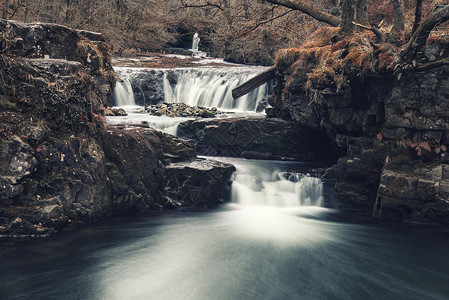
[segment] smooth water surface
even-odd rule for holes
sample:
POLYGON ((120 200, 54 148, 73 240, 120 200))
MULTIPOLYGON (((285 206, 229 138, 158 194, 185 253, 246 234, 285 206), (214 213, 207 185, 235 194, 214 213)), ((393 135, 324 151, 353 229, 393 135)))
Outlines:
POLYGON ((233 188, 234 202, 213 211, 201 212, 173 212, 115 218, 70 232, 60 233, 48 239, 1 247, 0 299, 419 299, 449 299, 449 229, 412 226, 381 226, 370 223, 351 223, 337 211, 317 206, 320 183, 309 176, 298 172, 306 166, 294 163, 234 160, 238 169, 233 188), (272 197, 289 197, 293 200, 293 194, 310 202, 274 201, 272 197), (298 183, 305 179, 310 183, 304 195, 296 192, 304 187, 298 183), (257 200, 262 195, 266 201, 257 200))

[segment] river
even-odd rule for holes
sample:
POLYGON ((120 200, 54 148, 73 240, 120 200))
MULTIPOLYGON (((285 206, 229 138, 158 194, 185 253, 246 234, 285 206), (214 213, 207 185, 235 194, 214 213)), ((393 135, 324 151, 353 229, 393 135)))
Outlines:
MULTIPOLYGON (((394 225, 377 225, 371 217, 353 212, 343 212, 323 207, 322 184, 319 178, 309 175, 318 166, 297 162, 247 160, 234 158, 216 158, 233 163, 237 167, 232 186, 232 202, 212 210, 198 212, 192 211, 160 212, 116 217, 80 228, 64 231, 42 240, 5 241, 0 242, 0 299, 150 299, 163 300, 190 299, 194 300, 263 299, 449 299, 449 228, 406 224, 394 225)), ((110 124, 132 124, 145 123, 171 134, 176 134, 178 124, 186 119, 150 116, 141 112, 143 106, 135 106, 135 88, 144 104, 162 93, 173 102, 185 101, 192 105, 216 106, 226 111, 235 110, 261 117, 256 111, 261 97, 267 94, 269 87, 264 86, 240 102, 232 102, 227 71, 211 69, 205 70, 156 71, 121 69, 123 78, 116 91, 118 105, 128 105, 128 117, 109 117, 110 124), (168 81, 168 74, 178 80, 175 86, 168 81), (149 86, 158 86, 159 90, 149 95, 149 86), (215 97, 208 96, 212 90, 215 97)), ((236 85, 253 75, 247 68, 233 70, 231 84, 236 85)))
POLYGON ((376 225, 371 219, 347 214, 320 206, 320 180, 306 174, 313 166, 301 163, 220 158, 235 164, 237 168, 232 189, 233 202, 211 211, 155 212, 151 214, 117 217, 92 225, 58 234, 47 239, 0 245, 1 261, 0 283, 1 299, 250 299, 449 299, 449 255, 449 229, 407 225, 376 225))

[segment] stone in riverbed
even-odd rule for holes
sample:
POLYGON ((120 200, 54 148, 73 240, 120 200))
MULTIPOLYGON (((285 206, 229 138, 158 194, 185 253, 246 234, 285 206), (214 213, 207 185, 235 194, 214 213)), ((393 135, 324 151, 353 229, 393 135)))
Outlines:
POLYGON ((373 212, 376 217, 386 220, 405 220, 415 222, 432 222, 448 224, 449 212, 449 203, 448 199, 449 181, 443 174, 443 170, 449 167, 447 164, 439 164, 431 163, 423 164, 421 161, 409 162, 399 160, 386 164, 382 171, 379 190, 373 212))
POLYGON ((161 103, 163 104, 151 105, 146 108, 146 112, 150 112, 150 115, 161 116, 166 115, 170 117, 191 117, 212 118, 216 117, 216 115, 221 113, 214 107, 209 109, 203 106, 196 106, 192 107, 184 103, 161 103))
POLYGON ((229 180, 235 169, 233 165, 213 160, 205 159, 196 159, 186 162, 172 163, 164 168, 164 175, 166 198, 166 206, 179 207, 189 207, 202 208, 213 207, 229 199, 231 181, 229 180))
POLYGON ((36 233, 36 228, 28 221, 22 218, 18 217, 17 217, 7 226, 6 231, 13 235, 28 235, 36 233))
POLYGON ((104 114, 106 116, 126 116, 128 115, 124 109, 122 108, 108 108, 110 109, 105 109, 104 114))

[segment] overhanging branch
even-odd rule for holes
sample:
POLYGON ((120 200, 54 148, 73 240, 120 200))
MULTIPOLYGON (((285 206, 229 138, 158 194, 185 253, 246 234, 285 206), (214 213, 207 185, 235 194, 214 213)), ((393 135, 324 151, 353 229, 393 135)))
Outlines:
POLYGON ((425 71, 439 67, 446 65, 449 65, 449 59, 445 58, 447 59, 443 59, 428 63, 421 65, 415 68, 416 71, 425 71))
POLYGON ((272 4, 276 4, 295 10, 297 10, 310 16, 317 20, 328 24, 336 27, 340 25, 341 19, 335 16, 317 9, 312 5, 297 1, 285 0, 264 0, 272 4))

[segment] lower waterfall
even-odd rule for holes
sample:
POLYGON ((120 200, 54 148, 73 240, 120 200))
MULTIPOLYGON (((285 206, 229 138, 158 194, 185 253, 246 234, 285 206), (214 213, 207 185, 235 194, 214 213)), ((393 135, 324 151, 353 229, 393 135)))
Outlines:
MULTIPOLYGON (((283 208, 291 208, 303 206, 312 206, 321 207, 323 200, 323 185, 321 179, 290 169, 289 166, 295 166, 295 163, 272 161, 258 161, 255 163, 250 160, 238 159, 233 158, 232 163, 238 168, 233 179, 232 190, 232 199, 234 203, 246 206, 263 206, 283 208)), ((227 158, 213 158, 220 160, 224 160, 227 158)))

